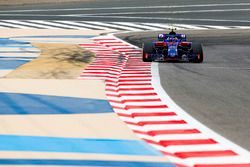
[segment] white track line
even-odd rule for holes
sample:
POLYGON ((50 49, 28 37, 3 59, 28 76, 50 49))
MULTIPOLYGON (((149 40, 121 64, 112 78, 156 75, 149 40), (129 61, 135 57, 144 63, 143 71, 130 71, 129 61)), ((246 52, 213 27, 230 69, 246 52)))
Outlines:
POLYGON ((103 27, 107 26, 108 27, 112 27, 111 30, 112 28, 116 29, 116 28, 125 30, 134 31, 140 31, 141 29, 134 28, 130 27, 123 26, 115 25, 108 23, 96 22, 90 21, 92 22, 88 22, 86 23, 95 24, 101 26, 105 26, 103 27))
POLYGON ((51 22, 47 21, 37 20, 30 20, 30 22, 41 23, 42 24, 49 25, 62 28, 78 29, 82 29, 76 26, 72 26, 66 25, 62 23, 63 24, 51 22))
POLYGON ((29 26, 33 26, 46 29, 61 29, 59 28, 54 27, 52 26, 47 26, 39 24, 31 23, 30 21, 30 23, 22 21, 14 20, 4 20, 4 21, 14 24, 20 24, 25 25, 29 27, 29 26))

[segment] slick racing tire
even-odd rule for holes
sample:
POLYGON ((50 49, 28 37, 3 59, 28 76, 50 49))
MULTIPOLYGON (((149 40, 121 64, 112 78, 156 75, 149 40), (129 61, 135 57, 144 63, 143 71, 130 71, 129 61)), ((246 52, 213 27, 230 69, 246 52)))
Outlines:
POLYGON ((195 57, 193 61, 195 63, 202 63, 203 61, 204 55, 203 57, 203 52, 202 45, 199 43, 193 43, 192 45, 193 51, 193 55, 194 53, 195 57))
POLYGON ((153 52, 153 47, 151 42, 147 42, 143 43, 143 48, 142 46, 143 50, 143 53, 142 58, 143 62, 152 62, 152 58, 151 55, 153 52))

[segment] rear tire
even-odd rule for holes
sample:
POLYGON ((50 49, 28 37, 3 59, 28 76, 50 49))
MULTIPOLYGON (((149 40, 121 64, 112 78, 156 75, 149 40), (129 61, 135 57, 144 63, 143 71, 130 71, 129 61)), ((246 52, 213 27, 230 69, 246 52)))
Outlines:
POLYGON ((143 62, 152 62, 152 58, 151 55, 153 52, 153 47, 151 42, 147 42, 143 43, 143 48, 142 46, 143 50, 143 53, 142 58, 143 62))
POLYGON ((195 63, 202 63, 204 58, 203 53, 202 45, 199 43, 192 43, 193 53, 195 56, 194 60, 192 61, 195 63))

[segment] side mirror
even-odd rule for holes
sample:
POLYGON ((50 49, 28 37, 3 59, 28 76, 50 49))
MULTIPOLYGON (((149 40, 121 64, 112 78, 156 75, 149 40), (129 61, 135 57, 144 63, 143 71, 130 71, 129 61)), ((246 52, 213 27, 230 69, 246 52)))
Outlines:
POLYGON ((159 34, 158 36, 158 40, 161 41, 163 41, 165 37, 165 35, 163 34, 159 34))

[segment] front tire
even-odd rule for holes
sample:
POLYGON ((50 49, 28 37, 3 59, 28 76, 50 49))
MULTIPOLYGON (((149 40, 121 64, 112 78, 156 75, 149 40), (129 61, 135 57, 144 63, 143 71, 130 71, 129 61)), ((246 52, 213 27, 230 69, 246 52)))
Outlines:
POLYGON ((202 63, 204 58, 203 53, 202 45, 199 43, 194 43, 192 44, 193 52, 193 53, 195 57, 193 61, 195 63, 202 63))
POLYGON ((143 48, 142 46, 143 50, 143 53, 142 58, 143 62, 152 62, 152 58, 151 54, 153 53, 153 47, 151 42, 147 42, 143 43, 143 48))

